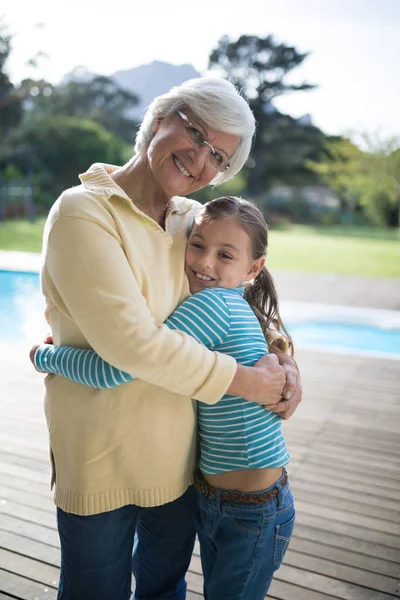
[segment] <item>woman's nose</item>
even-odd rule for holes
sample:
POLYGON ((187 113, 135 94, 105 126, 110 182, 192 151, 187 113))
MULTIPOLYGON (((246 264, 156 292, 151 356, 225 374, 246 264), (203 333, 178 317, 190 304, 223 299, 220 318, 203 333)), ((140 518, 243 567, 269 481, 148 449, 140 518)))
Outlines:
POLYGON ((193 163, 202 169, 207 165, 208 157, 210 150, 209 145, 205 144, 201 146, 197 144, 192 150, 192 159, 193 163))

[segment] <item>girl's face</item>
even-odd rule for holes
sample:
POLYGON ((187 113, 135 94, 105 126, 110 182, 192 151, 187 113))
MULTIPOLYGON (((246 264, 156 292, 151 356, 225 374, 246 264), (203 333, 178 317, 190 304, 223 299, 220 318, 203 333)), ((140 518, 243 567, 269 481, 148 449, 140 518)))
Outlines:
POLYGON ((266 262, 264 257, 253 259, 251 249, 251 244, 249 236, 233 217, 221 218, 208 223, 200 217, 195 222, 188 240, 185 258, 185 272, 189 281, 190 290, 192 294, 211 287, 234 288, 239 286, 242 282, 250 280, 256 277, 266 262))

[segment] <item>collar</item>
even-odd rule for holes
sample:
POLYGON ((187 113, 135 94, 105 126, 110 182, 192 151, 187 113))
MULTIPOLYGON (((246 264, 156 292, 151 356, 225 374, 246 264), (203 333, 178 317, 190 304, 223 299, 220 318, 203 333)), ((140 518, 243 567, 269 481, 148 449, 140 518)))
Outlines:
MULTIPOLYGON (((94 163, 87 171, 79 176, 81 182, 85 189, 92 191, 100 195, 107 200, 113 196, 117 196, 126 200, 135 211, 142 212, 134 204, 131 199, 119 185, 117 185, 110 175, 119 168, 118 166, 100 163, 94 163)), ((167 214, 175 213, 176 214, 184 214, 193 208, 194 201, 184 197, 175 196, 169 202, 167 209, 167 214)))

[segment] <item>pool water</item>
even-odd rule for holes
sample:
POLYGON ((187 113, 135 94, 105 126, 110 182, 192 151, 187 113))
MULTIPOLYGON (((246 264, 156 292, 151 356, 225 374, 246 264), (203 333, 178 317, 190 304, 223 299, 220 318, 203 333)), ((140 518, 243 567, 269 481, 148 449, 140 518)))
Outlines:
POLYGON ((10 271, 0 271, 0 342, 31 344, 40 342, 49 329, 44 317, 44 302, 40 290, 39 277, 37 273, 26 273, 10 271))
POLYGON ((306 321, 295 323, 288 321, 287 328, 294 341, 295 345, 300 346, 317 346, 321 345, 375 352, 384 352, 400 354, 400 329, 384 329, 372 326, 358 324, 334 322, 306 321))
MULTIPOLYGON (((28 345, 40 342, 49 329, 44 317, 44 302, 40 292, 39 277, 37 273, 28 273, 9 271, 0 271, 0 343, 20 343, 28 345)), ((362 351, 400 355, 400 328, 385 328, 347 322, 330 322, 326 320, 308 320, 309 318, 294 319, 290 317, 285 318, 285 323, 297 347, 330 347, 343 348, 352 351, 362 351)))

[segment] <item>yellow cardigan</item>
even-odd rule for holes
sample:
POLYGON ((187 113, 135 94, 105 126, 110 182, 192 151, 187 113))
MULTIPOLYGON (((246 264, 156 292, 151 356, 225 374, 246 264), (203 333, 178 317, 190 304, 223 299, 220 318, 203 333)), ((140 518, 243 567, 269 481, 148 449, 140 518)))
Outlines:
POLYGON ((45 410, 49 432, 55 482, 55 503, 65 511, 85 515, 108 511, 131 503, 146 507, 166 503, 182 495, 192 481, 195 453, 196 409, 191 397, 211 404, 219 400, 230 384, 237 368, 234 359, 226 355, 212 352, 185 334, 171 330, 162 323, 190 293, 184 271, 184 257, 187 229, 199 207, 199 203, 183 198, 174 198, 169 205, 165 230, 138 209, 109 175, 117 167, 95 164, 81 178, 82 184, 64 192, 51 209, 45 226, 41 283, 46 302, 46 317, 51 327, 55 344, 91 348, 114 366, 137 376, 136 380, 110 390, 96 390, 50 374, 45 380, 45 410))

